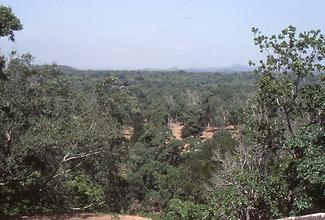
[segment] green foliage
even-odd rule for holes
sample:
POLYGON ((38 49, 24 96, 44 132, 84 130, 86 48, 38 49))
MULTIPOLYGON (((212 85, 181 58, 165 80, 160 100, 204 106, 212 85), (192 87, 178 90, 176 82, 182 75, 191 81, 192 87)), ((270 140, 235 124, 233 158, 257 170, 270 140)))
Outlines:
POLYGON ((169 133, 166 128, 152 127, 146 124, 145 128, 146 132, 138 139, 143 143, 138 143, 130 150, 128 164, 129 162, 130 172, 127 178, 130 185, 130 191, 131 195, 139 200, 144 200, 144 210, 150 210, 154 207, 155 210, 160 210, 164 207, 166 202, 174 192, 175 186, 167 184, 164 180, 168 180, 175 181, 168 178, 173 168, 178 166, 181 162, 180 149, 180 143, 177 142, 165 143, 169 133), (157 199, 152 200, 153 196, 157 199))
POLYGON ((71 179, 70 185, 76 193, 78 196, 74 198, 76 204, 93 204, 94 202, 98 202, 103 201, 104 197, 104 191, 102 187, 98 184, 94 183, 89 177, 83 174, 75 176, 72 180, 71 179))
MULTIPOLYGON (((325 38, 318 30, 296 34, 296 28, 290 26, 277 35, 265 36, 254 27, 254 42, 266 56, 256 69, 255 76, 249 73, 236 74, 171 72, 129 71, 81 71, 63 66, 35 66, 31 55, 18 55, 12 51, 7 63, 2 55, 0 62, 0 215, 27 214, 41 212, 100 211, 162 213, 165 219, 271 219, 291 215, 324 211, 325 197, 324 191, 325 185, 324 129, 325 117, 325 80, 324 76, 325 38), (175 140, 170 129, 172 123, 183 123, 182 140, 175 140), (199 137, 208 125, 217 127, 212 139, 202 141, 199 137), (122 134, 130 126, 133 134, 130 140, 122 134), (253 94, 246 107, 244 105, 253 94), (256 92, 254 84, 256 78, 256 92)), ((23 27, 9 8, 0 6, 0 37, 8 36, 10 41, 14 41, 14 33, 23 27)))
POLYGON ((294 196, 293 207, 292 213, 297 214, 306 213, 313 210, 318 211, 323 210, 322 205, 325 201, 325 196, 324 192, 325 186, 325 139, 324 141, 325 134, 323 128, 317 127, 310 127, 300 130, 297 135, 291 138, 288 142, 289 149, 293 151, 295 158, 289 165, 288 173, 290 174, 289 179, 294 196))
POLYGON ((218 154, 219 153, 224 157, 227 153, 230 154, 234 154, 237 149, 238 145, 238 142, 234 139, 232 137, 230 133, 229 132, 220 130, 221 131, 218 131, 214 134, 212 139, 208 141, 205 145, 209 145, 204 147, 207 148, 211 150, 218 150, 218 154))
MULTIPOLYGON (((322 146, 317 137, 324 128, 324 84, 322 78, 324 67, 323 62, 325 55, 325 37, 318 31, 310 31, 297 34, 296 28, 289 26, 278 35, 264 36, 257 29, 253 29, 255 36, 254 40, 261 52, 267 53, 265 61, 260 61, 260 65, 255 71, 258 77, 256 94, 250 102, 246 111, 250 116, 245 120, 247 138, 250 144, 254 146, 250 151, 255 158, 250 159, 248 170, 256 170, 256 177, 260 183, 256 185, 249 185, 255 182, 249 179, 244 185, 256 193, 255 197, 271 206, 262 206, 258 203, 254 202, 251 207, 259 213, 250 212, 249 207, 243 209, 251 216, 279 217, 284 215, 309 213, 323 210, 320 204, 324 202, 324 196, 322 178, 322 173, 324 161, 322 146), (319 128, 314 130, 314 126, 319 128)), ((238 212, 238 216, 244 215, 238 212)), ((249 172, 245 176, 249 176, 249 172)))
POLYGON ((287 211, 285 205, 287 188, 281 176, 271 175, 264 179, 260 179, 258 172, 249 172, 245 171, 243 172, 236 172, 229 176, 227 175, 223 177, 225 182, 219 186, 220 188, 215 190, 211 195, 211 200, 209 201, 215 208, 215 215, 225 220, 228 216, 231 219, 236 219, 240 216, 249 216, 258 219, 266 219, 284 216, 287 211))
POLYGON ((255 125, 260 128, 254 130, 257 140, 269 148, 277 148, 284 143, 282 141, 288 133, 292 134, 301 127, 301 123, 323 124, 323 110, 321 105, 322 101, 319 98, 323 97, 319 87, 321 85, 318 77, 325 68, 323 62, 325 55, 325 39, 319 30, 315 31, 310 31, 297 34, 295 28, 290 26, 277 35, 273 35, 269 37, 263 35, 257 29, 253 29, 255 36, 254 41, 261 51, 267 53, 266 60, 261 61, 256 73, 259 77, 257 84, 257 93, 253 101, 251 111, 257 116, 252 120, 256 120, 255 125), (317 109, 313 108, 311 102, 315 103, 312 96, 306 96, 306 92, 310 95, 313 90, 321 96, 314 97, 320 101, 317 109), (307 118, 307 121, 297 122, 302 117, 307 118), (320 116, 315 116, 316 110, 320 116))
POLYGON ((22 29, 22 26, 19 19, 15 16, 10 8, 0 5, 0 27, 1 25, 0 32, 0 37, 4 37, 8 36, 9 38, 9 40, 13 41, 15 40, 14 35, 14 31, 18 31, 22 29))
POLYGON ((28 54, 20 57, 13 54, 5 73, 9 80, 1 81, 1 93, 0 97, 1 111, 0 162, 1 203, 5 205, 1 207, 1 212, 5 214, 40 212, 53 210, 64 211, 91 209, 101 209, 119 211, 127 204, 120 198, 125 197, 125 185, 119 176, 118 168, 120 162, 127 152, 122 133, 123 126, 131 120, 131 116, 137 112, 136 102, 131 93, 124 88, 116 87, 110 77, 98 85, 94 95, 95 99, 93 103, 88 102, 80 91, 74 89, 55 68, 55 66, 35 67, 31 65, 32 58, 28 54))
POLYGON ((212 219, 211 212, 207 206, 203 205, 198 205, 188 201, 183 201, 179 199, 173 199, 169 202, 164 219, 172 220, 189 219, 189 220, 200 219, 204 220, 207 219, 212 219))

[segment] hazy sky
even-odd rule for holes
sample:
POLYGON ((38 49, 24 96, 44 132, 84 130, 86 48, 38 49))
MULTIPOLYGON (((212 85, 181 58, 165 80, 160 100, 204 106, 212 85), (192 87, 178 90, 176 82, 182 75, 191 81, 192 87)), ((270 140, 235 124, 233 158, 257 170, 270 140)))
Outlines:
POLYGON ((267 34, 277 33, 289 24, 298 27, 298 31, 313 29, 320 29, 325 31, 325 0, 0 0, 0 3, 11 7, 24 26, 24 30, 16 34, 16 41, 13 45, 5 39, 0 40, 1 49, 5 52, 13 48, 20 52, 29 52, 36 57, 36 63, 53 62, 81 68, 93 68, 97 69, 110 68, 132 69, 149 67, 160 68, 167 68, 176 66, 180 68, 195 67, 213 67, 228 66, 234 64, 247 64, 248 60, 259 58, 258 51, 253 44, 252 38, 251 27, 258 27, 267 34))

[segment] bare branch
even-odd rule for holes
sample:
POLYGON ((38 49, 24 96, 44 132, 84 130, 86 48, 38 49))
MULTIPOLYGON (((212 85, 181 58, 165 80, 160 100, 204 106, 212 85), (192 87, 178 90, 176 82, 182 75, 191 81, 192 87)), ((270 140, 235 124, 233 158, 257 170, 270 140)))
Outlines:
POLYGON ((103 151, 94 151, 96 152, 91 152, 86 154, 84 153, 79 154, 74 156, 68 157, 69 156, 69 152, 67 155, 65 155, 62 161, 63 162, 67 162, 71 160, 74 160, 83 158, 91 156, 96 155, 102 152, 103 151))

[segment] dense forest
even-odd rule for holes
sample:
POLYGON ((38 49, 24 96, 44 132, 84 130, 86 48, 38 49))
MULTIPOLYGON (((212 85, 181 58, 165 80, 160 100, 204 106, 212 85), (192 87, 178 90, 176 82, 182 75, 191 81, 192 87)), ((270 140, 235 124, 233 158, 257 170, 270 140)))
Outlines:
MULTIPOLYGON (((148 216, 158 219, 270 219, 325 211, 325 79, 324 75, 325 39, 319 30, 298 33, 295 27, 289 26, 276 35, 266 36, 253 27, 253 42, 266 58, 257 63, 249 62, 254 67, 252 72, 228 73, 194 73, 183 71, 117 71, 81 70, 59 65, 34 65, 31 54, 20 55, 15 52, 0 57, 0 216, 14 216, 47 213, 94 212, 109 213, 125 213, 148 216)), ((22 24, 9 7, 0 6, 0 36, 15 41, 14 32, 22 30, 22 24)))

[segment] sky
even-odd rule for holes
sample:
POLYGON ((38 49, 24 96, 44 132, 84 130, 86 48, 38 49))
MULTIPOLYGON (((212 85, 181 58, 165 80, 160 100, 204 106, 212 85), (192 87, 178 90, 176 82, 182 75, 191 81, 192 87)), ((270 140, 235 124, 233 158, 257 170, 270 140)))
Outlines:
POLYGON ((236 64, 247 65, 249 60, 257 61, 261 56, 253 41, 252 27, 257 27, 264 33, 269 35, 277 33, 287 26, 292 25, 297 27, 299 31, 318 29, 325 31, 325 0, 320 0, 0 0, 0 4, 11 7, 13 11, 21 21, 24 27, 22 31, 16 33, 16 43, 11 43, 6 39, 0 39, 0 49, 4 54, 13 49, 21 53, 29 52, 34 56, 36 64, 55 63, 83 69, 131 69, 154 68, 169 68, 173 67, 184 68, 224 67, 236 64))

